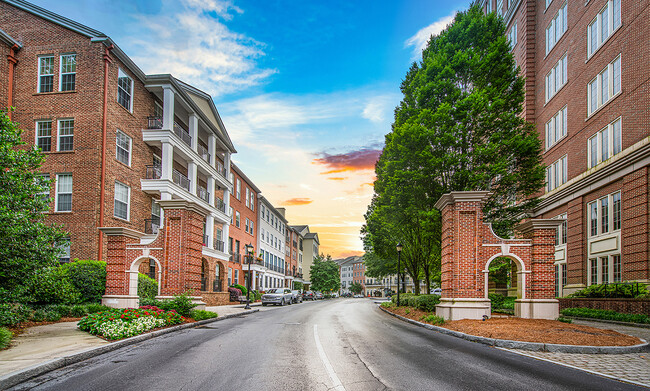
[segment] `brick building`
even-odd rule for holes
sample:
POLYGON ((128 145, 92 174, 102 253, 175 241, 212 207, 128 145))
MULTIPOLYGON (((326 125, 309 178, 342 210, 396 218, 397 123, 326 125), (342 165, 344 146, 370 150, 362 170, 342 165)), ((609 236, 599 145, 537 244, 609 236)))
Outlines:
POLYGON ((544 147, 543 157, 547 170, 547 181, 541 195, 542 200, 533 217, 565 219, 556 235, 555 290, 557 296, 564 296, 592 284, 609 282, 636 281, 650 284, 649 210, 648 190, 650 154, 650 72, 648 66, 650 62, 650 2, 634 0, 592 0, 588 1, 546 0, 483 0, 482 5, 487 12, 496 11, 504 17, 516 62, 526 79, 525 118, 536 125, 544 147))
MULTIPOLYGON (((196 217, 202 220, 202 234, 197 235, 197 242, 203 245, 191 278, 176 288, 208 292, 223 289, 220 281, 230 260, 222 238, 228 237, 230 219, 227 213, 233 184, 229 179, 231 155, 235 149, 209 95, 169 75, 145 75, 131 59, 108 37, 100 32, 21 0, 1 0, 0 5, 0 46, 8 61, 2 62, 0 76, 1 105, 16 107, 12 117, 24 131, 24 139, 28 144, 40 146, 46 156, 41 172, 52 180, 51 188, 42 195, 51 198, 51 207, 46 220, 62 225, 70 234, 69 245, 61 259, 107 259, 106 237, 98 227, 140 238, 142 242, 153 241, 165 218, 164 202, 172 208, 200 209, 201 213, 188 219, 190 225, 196 217)), ((160 273, 160 266, 153 260, 140 261, 139 270, 154 276, 160 273)))

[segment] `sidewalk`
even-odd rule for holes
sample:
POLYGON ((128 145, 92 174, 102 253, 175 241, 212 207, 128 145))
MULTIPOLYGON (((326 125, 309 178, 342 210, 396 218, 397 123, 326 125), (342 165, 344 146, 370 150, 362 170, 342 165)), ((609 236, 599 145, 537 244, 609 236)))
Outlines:
MULTIPOLYGON (((77 329, 77 322, 62 322, 52 324, 33 327, 29 328, 23 333, 14 337, 10 348, 0 351, 0 377, 40 364, 59 358, 78 353, 112 343, 77 329)), ((232 305, 208 307, 205 309, 218 313, 219 318, 244 312, 245 305, 232 305)), ((251 306, 258 306, 262 303, 252 303, 251 306)))

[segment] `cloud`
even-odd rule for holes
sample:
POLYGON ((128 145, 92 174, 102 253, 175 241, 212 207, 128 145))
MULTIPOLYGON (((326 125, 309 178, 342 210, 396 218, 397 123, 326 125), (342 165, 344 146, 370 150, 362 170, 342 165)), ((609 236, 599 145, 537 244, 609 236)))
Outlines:
POLYGON ((414 35, 409 38, 405 41, 405 47, 413 46, 412 60, 416 60, 420 58, 423 50, 425 49, 429 40, 432 35, 437 35, 447 27, 453 20, 457 12, 458 11, 453 11, 451 14, 441 18, 429 25, 421 29, 414 35))
POLYGON ((134 61, 139 64, 147 74, 171 73, 176 77, 206 91, 213 96, 235 91, 262 83, 278 70, 272 69, 262 69, 258 67, 257 59, 264 56, 265 45, 245 35, 231 31, 224 22, 232 19, 235 14, 242 14, 243 10, 233 5, 231 1, 223 0, 184 0, 174 6, 164 7, 159 14, 135 14, 134 18, 138 24, 138 30, 128 45, 134 61))
POLYGON ((341 181, 348 179, 348 177, 331 177, 327 178, 328 180, 341 181))
POLYGON ((394 101, 400 98, 395 96, 383 95, 385 96, 372 97, 366 104, 362 112, 362 117, 371 121, 375 123, 382 123, 387 118, 391 117, 394 105, 394 101))
POLYGON ((344 172, 349 171, 373 170, 378 159, 382 151, 378 149, 363 148, 359 150, 341 154, 332 155, 325 153, 319 154, 323 157, 314 159, 313 163, 325 166, 331 169, 321 174, 327 174, 344 172))
POLYGON ((293 198, 283 202, 284 205, 294 206, 311 204, 314 200, 307 198, 293 198))

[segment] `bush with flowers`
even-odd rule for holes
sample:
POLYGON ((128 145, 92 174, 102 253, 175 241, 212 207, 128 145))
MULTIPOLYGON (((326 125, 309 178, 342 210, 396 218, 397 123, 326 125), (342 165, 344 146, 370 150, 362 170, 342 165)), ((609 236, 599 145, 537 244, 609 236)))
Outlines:
POLYGON ((153 306, 146 306, 138 309, 113 309, 91 314, 81 319, 78 323, 79 329, 113 340, 125 338, 140 334, 155 328, 177 324, 184 322, 186 320, 182 316, 174 311, 165 311, 153 306))

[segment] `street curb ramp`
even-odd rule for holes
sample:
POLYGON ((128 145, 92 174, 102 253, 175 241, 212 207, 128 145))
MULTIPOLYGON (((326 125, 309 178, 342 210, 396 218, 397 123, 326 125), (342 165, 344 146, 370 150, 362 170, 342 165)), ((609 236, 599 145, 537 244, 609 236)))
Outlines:
POLYGON ((393 313, 380 306, 377 307, 383 311, 399 319, 415 325, 421 327, 441 333, 470 341, 501 348, 541 352, 569 353, 586 354, 621 354, 647 352, 649 345, 645 340, 641 339, 644 343, 630 346, 593 346, 575 345, 553 344, 528 342, 490 338, 472 335, 416 321, 393 313))
POLYGON ((76 353, 31 366, 22 370, 0 377, 0 390, 4 390, 10 388, 26 381, 44 374, 88 359, 131 345, 151 339, 160 336, 185 329, 193 328, 207 324, 254 313, 259 311, 259 309, 252 309, 241 313, 226 315, 221 317, 209 319, 191 323, 187 323, 128 338, 76 353))

